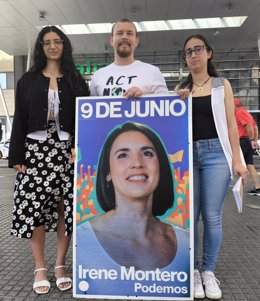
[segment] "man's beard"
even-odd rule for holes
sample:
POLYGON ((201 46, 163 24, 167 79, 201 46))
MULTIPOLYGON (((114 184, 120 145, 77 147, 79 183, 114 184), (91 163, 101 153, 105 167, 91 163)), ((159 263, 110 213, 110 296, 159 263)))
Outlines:
POLYGON ((117 49, 117 55, 122 58, 126 58, 130 56, 131 54, 132 53, 130 48, 125 48, 124 46, 121 50, 120 46, 122 45, 119 45, 117 49))

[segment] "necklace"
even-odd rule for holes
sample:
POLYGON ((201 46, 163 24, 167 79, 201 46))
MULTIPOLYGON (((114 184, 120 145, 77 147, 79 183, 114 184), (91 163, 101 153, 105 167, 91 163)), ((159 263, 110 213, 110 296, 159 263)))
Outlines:
POLYGON ((209 78, 201 85, 199 85, 194 82, 192 83, 198 87, 198 91, 202 91, 203 90, 203 86, 208 82, 211 77, 210 75, 209 78))

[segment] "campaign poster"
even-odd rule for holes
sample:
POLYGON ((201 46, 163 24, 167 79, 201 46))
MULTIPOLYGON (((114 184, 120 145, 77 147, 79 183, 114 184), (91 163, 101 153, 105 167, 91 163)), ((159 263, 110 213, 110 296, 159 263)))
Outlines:
POLYGON ((178 300, 193 300, 192 274, 193 242, 192 215, 192 159, 191 116, 190 99, 181 100, 177 95, 149 95, 134 99, 126 99, 122 97, 82 97, 77 99, 76 128, 75 142, 77 158, 75 164, 73 266, 73 296, 77 298, 95 299, 178 300))

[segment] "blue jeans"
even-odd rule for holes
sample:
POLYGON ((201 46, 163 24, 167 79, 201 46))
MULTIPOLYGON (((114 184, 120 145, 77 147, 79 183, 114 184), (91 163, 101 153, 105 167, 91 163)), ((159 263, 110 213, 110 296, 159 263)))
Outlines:
POLYGON ((195 141, 193 144, 193 163, 194 193, 194 263, 195 269, 200 269, 199 246, 199 241, 198 226, 200 215, 201 213, 204 228, 203 239, 203 257, 202 270, 207 270, 214 271, 216 264, 218 253, 222 239, 222 212, 224 201, 229 185, 231 175, 227 161, 218 138, 195 141))

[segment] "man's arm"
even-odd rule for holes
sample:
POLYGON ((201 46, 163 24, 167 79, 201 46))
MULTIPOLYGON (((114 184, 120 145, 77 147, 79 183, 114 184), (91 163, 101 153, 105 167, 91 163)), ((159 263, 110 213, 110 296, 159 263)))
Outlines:
POLYGON ((250 114, 252 121, 251 119, 251 123, 246 125, 246 127, 249 137, 251 143, 251 147, 254 149, 259 149, 258 141, 258 128, 254 120, 252 115, 250 114))
POLYGON ((247 133, 248 131, 249 138, 250 140, 254 140, 254 129, 251 124, 247 124, 246 127, 247 133))
POLYGON ((133 86, 128 89, 127 90, 124 94, 123 96, 128 99, 128 98, 132 98, 139 97, 145 94, 162 94, 166 95, 169 94, 165 79, 164 78, 158 67, 156 67, 152 66, 151 70, 150 79, 150 84, 146 86, 146 90, 142 90, 137 86, 133 86))
POLYGON ((254 140, 257 142, 259 134, 258 127, 255 123, 254 130, 254 140))
POLYGON ((169 92, 165 79, 163 75, 158 67, 157 67, 155 68, 154 69, 152 78, 153 92, 155 94, 166 94, 166 96, 169 92))
POLYGON ((255 140, 251 141, 252 148, 255 149, 259 149, 258 138, 259 133, 258 128, 259 127, 255 124, 254 123, 253 129, 254 135, 253 139, 255 140))
POLYGON ((90 84, 90 95, 93 96, 99 96, 96 88, 95 73, 92 77, 90 84))

